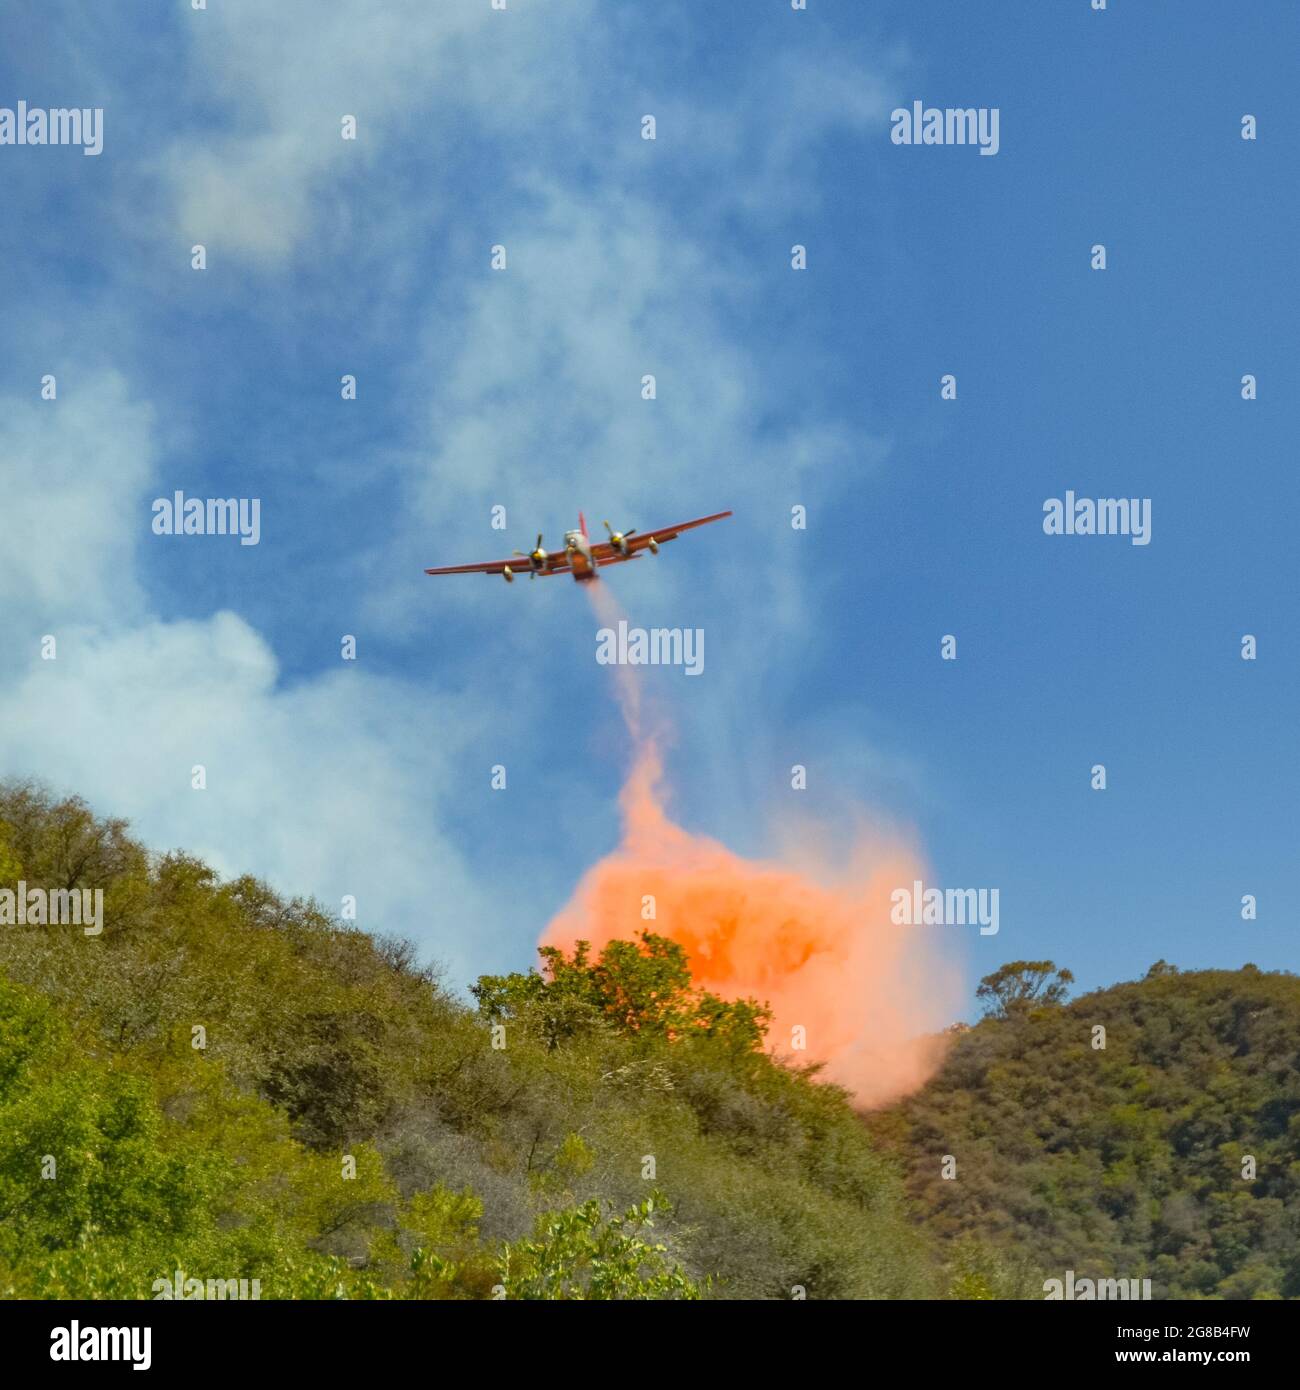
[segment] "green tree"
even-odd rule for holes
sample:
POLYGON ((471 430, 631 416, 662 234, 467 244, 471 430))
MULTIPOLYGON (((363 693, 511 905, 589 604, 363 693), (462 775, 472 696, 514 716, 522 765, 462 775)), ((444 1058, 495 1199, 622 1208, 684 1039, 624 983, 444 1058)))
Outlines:
POLYGON ((677 1041, 692 1038, 709 1038, 735 1053, 753 1052, 761 1047, 771 1016, 769 1008, 752 1000, 726 1001, 693 985, 685 948, 666 938, 644 931, 637 940, 608 942, 597 961, 590 961, 590 942, 579 941, 571 958, 557 947, 538 948, 544 964, 541 973, 481 978, 472 990, 484 1015, 491 1019, 516 1018, 544 1037, 549 1047, 603 1023, 625 1034, 677 1041))
POLYGON ((985 1003, 985 1015, 1004 1019, 1023 1015, 1035 1007, 1062 1004, 1068 996, 1068 987, 1075 979, 1069 970, 1057 968, 1053 961, 1016 961, 1004 965, 994 972, 982 978, 975 995, 985 1003))
POLYGON ((603 1215, 597 1198, 576 1207, 539 1216, 534 1238, 505 1246, 500 1257, 499 1278, 508 1298, 526 1300, 696 1300, 701 1289, 667 1258, 667 1245, 646 1240, 639 1232, 653 1228, 656 1208, 664 1206, 662 1196, 653 1194, 621 1215, 603 1215))

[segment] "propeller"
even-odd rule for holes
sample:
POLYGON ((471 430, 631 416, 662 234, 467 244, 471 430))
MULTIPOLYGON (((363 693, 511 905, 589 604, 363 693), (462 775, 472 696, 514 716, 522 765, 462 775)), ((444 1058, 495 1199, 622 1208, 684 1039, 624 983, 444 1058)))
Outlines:
POLYGON ((543 547, 543 533, 539 532, 534 550, 527 554, 517 550, 511 552, 529 560, 530 566, 530 578, 534 578, 538 571, 546 567, 550 559, 549 553, 543 547))
POLYGON ((610 543, 617 552, 624 555, 628 554, 627 540, 636 533, 635 528, 622 532, 614 531, 611 527, 610 522, 607 520, 603 522, 609 536, 610 543))

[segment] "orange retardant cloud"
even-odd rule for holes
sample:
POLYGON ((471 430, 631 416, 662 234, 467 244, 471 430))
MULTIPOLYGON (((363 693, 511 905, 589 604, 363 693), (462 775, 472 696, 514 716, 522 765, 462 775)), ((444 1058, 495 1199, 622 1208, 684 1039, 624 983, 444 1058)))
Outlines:
POLYGON ((631 702, 629 671, 617 671, 625 712, 640 751, 621 798, 623 842, 585 874, 569 903, 547 924, 541 943, 570 949, 583 938, 598 950, 612 939, 632 939, 645 928, 684 946, 697 984, 725 998, 752 997, 773 1007, 770 1049, 797 1062, 825 1062, 824 1077, 846 1086, 862 1106, 880 1105, 922 1085, 937 1065, 940 1048, 931 1031, 954 1017, 956 973, 947 962, 918 955, 922 929, 895 925, 890 921, 891 891, 927 877, 916 855, 901 844, 863 835, 847 861, 834 867, 806 863, 798 869, 777 863, 746 860, 712 839, 689 833, 666 816, 660 795, 661 764, 654 744, 638 734, 639 710, 631 702), (642 902, 647 895, 655 899, 655 919, 642 920, 642 902), (793 1048, 794 1028, 806 1032, 806 1051, 793 1048))

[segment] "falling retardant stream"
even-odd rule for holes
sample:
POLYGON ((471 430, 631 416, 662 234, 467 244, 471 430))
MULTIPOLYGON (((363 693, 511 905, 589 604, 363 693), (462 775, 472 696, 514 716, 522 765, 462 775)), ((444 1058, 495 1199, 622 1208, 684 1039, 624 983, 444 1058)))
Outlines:
MULTIPOLYGON (((927 929, 896 925, 890 918, 891 892, 926 877, 917 853, 901 841, 864 831, 837 863, 753 861, 738 855, 714 839, 687 831, 668 816, 659 739, 647 729, 636 668, 614 666, 618 699, 636 753, 621 795, 622 835, 619 846, 584 873, 571 899, 546 926, 540 943, 570 949, 585 939, 597 950, 613 939, 631 939, 646 928, 683 946, 696 984, 725 998, 752 997, 772 1008, 769 1048, 795 1062, 823 1062, 823 1076, 848 1088, 863 1107, 882 1104, 922 1085, 938 1064, 942 1046, 935 1030, 953 1018, 960 996, 958 971, 927 929), (653 899, 654 920, 643 918, 643 903, 653 899)), ((622 614, 604 583, 584 584, 602 625, 614 627, 622 614)))

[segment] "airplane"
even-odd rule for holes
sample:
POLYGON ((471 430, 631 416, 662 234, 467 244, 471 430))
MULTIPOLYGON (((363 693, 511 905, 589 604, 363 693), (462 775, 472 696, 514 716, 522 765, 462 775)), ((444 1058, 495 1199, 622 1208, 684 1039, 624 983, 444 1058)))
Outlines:
POLYGON ((639 558, 646 550, 657 556, 661 543, 675 539, 681 532, 732 516, 732 511, 728 510, 680 524, 648 532, 639 532, 634 529, 623 532, 613 530, 608 521, 603 522, 610 539, 594 543, 590 543, 584 517, 579 511, 579 528, 566 532, 563 551, 547 551, 543 546, 543 535, 539 532, 534 549, 528 553, 515 551, 510 559, 479 563, 426 569, 425 573, 431 575, 467 573, 483 573, 502 576, 508 584, 526 567, 531 578, 569 572, 576 581, 594 581, 599 568, 639 558))

